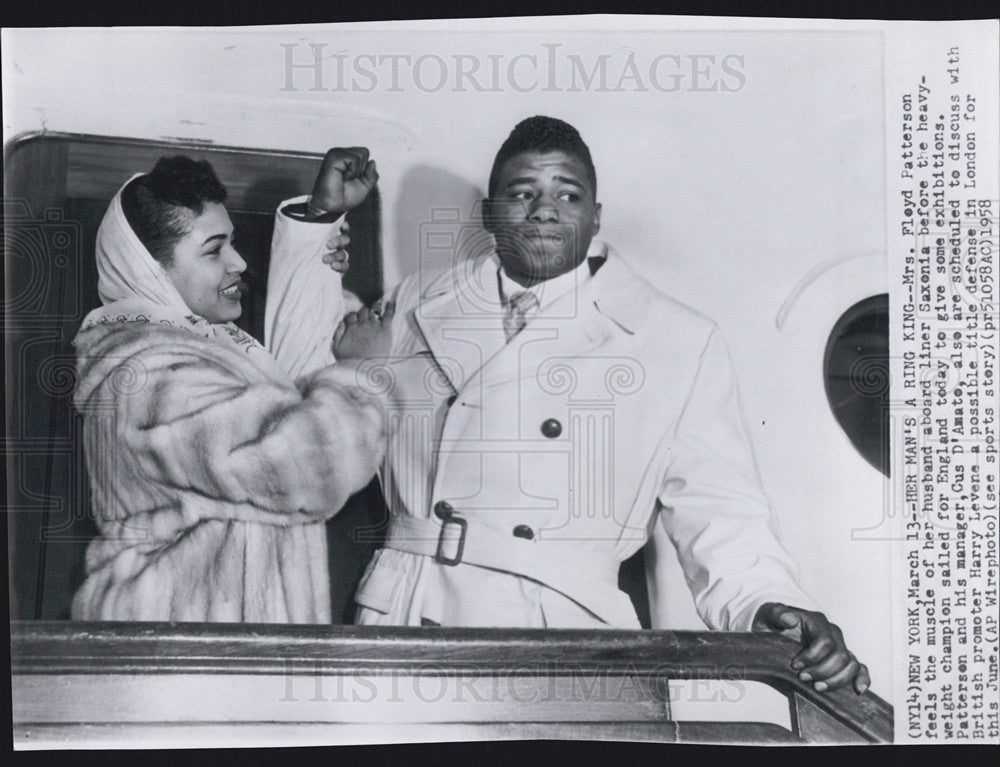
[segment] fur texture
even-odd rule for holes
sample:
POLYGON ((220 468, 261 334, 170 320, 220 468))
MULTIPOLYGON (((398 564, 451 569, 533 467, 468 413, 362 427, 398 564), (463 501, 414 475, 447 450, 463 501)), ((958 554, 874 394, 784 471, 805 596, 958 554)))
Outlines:
POLYGON ((238 348, 163 324, 121 322, 90 327, 77 336, 79 383, 74 402, 84 418, 87 462, 100 536, 91 543, 87 555, 87 580, 73 599, 73 619, 321 623, 331 620, 324 522, 373 476, 381 459, 384 442, 382 401, 361 388, 356 368, 347 363, 325 368, 294 385, 271 374, 238 348))

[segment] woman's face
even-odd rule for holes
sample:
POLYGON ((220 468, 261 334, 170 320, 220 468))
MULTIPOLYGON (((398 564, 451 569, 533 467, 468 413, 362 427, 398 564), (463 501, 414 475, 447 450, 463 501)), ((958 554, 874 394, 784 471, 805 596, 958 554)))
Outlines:
POLYGON ((240 274, 246 269, 246 263, 234 248, 232 242, 233 226, 224 205, 207 201, 201 214, 193 218, 190 231, 175 245, 172 264, 164 270, 191 311, 212 323, 225 323, 239 318, 241 311, 240 274))

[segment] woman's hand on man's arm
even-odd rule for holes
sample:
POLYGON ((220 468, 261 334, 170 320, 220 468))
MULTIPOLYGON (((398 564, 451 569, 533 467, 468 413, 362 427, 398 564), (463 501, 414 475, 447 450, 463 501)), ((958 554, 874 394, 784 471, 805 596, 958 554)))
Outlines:
POLYGON ((371 308, 363 308, 356 312, 347 313, 335 332, 332 344, 332 351, 338 360, 384 359, 390 355, 392 344, 392 330, 391 325, 395 309, 394 301, 379 302, 371 308))
POLYGON ((325 244, 328 252, 324 253, 321 260, 334 271, 344 275, 349 270, 349 254, 346 247, 350 244, 349 225, 346 221, 340 227, 340 231, 329 238, 325 244))

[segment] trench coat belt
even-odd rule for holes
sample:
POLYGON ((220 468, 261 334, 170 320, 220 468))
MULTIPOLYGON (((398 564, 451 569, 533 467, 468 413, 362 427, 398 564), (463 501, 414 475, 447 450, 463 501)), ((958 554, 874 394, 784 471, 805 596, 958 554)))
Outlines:
POLYGON ((623 620, 635 619, 628 596, 618 589, 619 561, 609 556, 602 559, 600 553, 588 548, 581 552, 579 540, 529 540, 500 532, 469 518, 457 514, 444 522, 405 515, 393 516, 384 547, 430 557, 444 564, 468 564, 501 571, 535 580, 561 593, 580 604, 610 625, 621 625, 623 606, 632 614, 623 620))

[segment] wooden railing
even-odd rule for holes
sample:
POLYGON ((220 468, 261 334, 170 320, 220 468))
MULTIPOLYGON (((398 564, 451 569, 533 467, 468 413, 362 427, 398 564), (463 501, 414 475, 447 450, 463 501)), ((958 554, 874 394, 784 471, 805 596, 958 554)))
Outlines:
POLYGON ((843 690, 819 693, 799 681, 789 666, 796 644, 775 635, 684 632, 470 629, 28 622, 12 624, 12 680, 15 745, 22 748, 84 745, 157 746, 348 743, 435 740, 556 738, 705 742, 892 742, 892 708, 876 695, 843 690), (671 719, 667 682, 685 679, 738 679, 764 683, 788 697, 791 728, 760 722, 684 722, 671 719))

